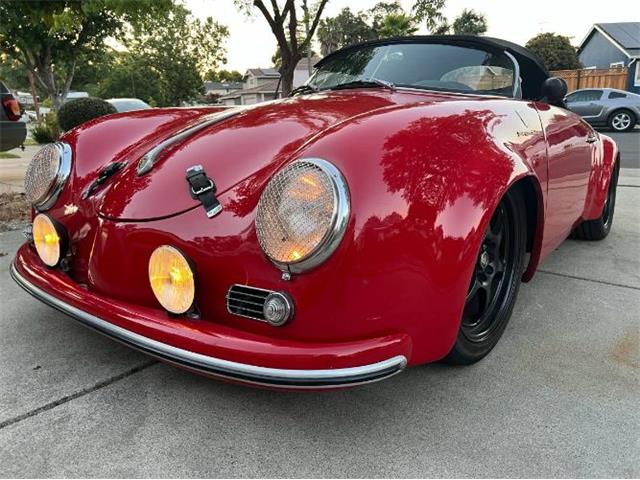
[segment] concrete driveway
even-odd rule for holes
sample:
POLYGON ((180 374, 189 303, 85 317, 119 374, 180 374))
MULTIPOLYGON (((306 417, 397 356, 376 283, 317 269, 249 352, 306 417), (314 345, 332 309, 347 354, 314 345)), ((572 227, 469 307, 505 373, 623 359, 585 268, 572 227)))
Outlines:
POLYGON ((639 243, 640 170, 622 170, 614 230, 605 241, 595 243, 567 241, 549 259, 531 283, 523 285, 512 319, 499 345, 482 363, 463 368, 434 365, 413 368, 387 381, 341 392, 295 394, 257 390, 217 382, 156 362, 91 331, 28 296, 9 279, 8 267, 21 238, 15 231, 0 236, 0 288, 0 476, 205 477, 321 477, 445 476, 450 477, 640 477, 640 276, 639 243))

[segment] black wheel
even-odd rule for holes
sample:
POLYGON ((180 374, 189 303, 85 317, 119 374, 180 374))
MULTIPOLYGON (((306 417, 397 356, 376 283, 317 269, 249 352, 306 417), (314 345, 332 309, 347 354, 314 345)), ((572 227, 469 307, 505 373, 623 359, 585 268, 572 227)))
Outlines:
POLYGON ((520 285, 526 247, 526 218, 525 207, 521 194, 516 191, 510 191, 503 198, 493 215, 484 235, 467 295, 460 328, 453 348, 445 359, 446 363, 462 365, 475 363, 487 355, 499 340, 510 318, 520 285))
POLYGON ((635 127, 637 119, 632 111, 625 109, 620 109, 613 112, 609 117, 608 122, 608 126, 615 131, 620 132, 624 132, 632 130, 635 127))
POLYGON ((619 170, 617 164, 613 170, 602 214, 598 219, 592 220, 587 220, 580 223, 571 233, 571 238, 582 240, 597 241, 604 239, 609 233, 612 226, 615 208, 617 186, 619 170))

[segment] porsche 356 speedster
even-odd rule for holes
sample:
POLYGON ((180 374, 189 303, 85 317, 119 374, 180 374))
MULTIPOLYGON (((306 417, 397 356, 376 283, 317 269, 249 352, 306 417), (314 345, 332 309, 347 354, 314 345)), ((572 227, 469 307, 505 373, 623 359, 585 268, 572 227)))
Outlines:
POLYGON ((540 262, 569 236, 598 241, 609 233, 613 219, 619 156, 615 143, 562 106, 567 84, 550 76, 538 59, 524 48, 498 39, 458 36, 427 36, 375 41, 348 47, 322 58, 309 80, 288 97, 250 106, 152 109, 111 115, 81 125, 35 154, 26 174, 25 191, 33 207, 33 222, 10 270, 15 281, 32 295, 95 330, 171 364, 230 381, 280 388, 338 388, 384 379, 409 366, 442 360, 455 364, 470 364, 487 355, 499 340, 512 313, 521 281, 531 280, 540 262))

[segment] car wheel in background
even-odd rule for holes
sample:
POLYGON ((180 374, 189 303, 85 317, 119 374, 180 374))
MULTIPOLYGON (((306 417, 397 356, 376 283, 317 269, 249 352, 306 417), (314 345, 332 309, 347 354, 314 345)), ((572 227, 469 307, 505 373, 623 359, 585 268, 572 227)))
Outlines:
POLYGON ((613 220, 616 198, 616 190, 618 181, 619 167, 616 165, 613 170, 602 214, 598 219, 584 221, 574 229, 571 234, 571 238, 582 240, 596 241, 604 239, 610 232, 613 220))
POLYGON ((609 127, 614 130, 618 132, 622 132, 629 131, 634 128, 637 120, 635 117, 634 113, 629 110, 624 109, 620 109, 613 112, 610 116, 608 122, 609 127))
POLYGON ((453 348, 444 361, 449 364, 464 365, 475 363, 488 354, 499 340, 510 318, 520 285, 526 249, 526 218, 524 201, 519 191, 513 189, 505 195, 495 211, 484 235, 467 295, 459 332, 453 348))

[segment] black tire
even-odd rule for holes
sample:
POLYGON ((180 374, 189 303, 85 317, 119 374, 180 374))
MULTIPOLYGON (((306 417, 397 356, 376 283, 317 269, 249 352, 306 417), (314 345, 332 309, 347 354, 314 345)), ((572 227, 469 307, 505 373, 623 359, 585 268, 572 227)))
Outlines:
POLYGON ((608 124, 609 128, 617 132, 626 132, 631 130, 635 127, 637 120, 635 114, 631 111, 627 109, 618 109, 611 113, 608 119, 608 124))
POLYGON ((487 355, 498 342, 510 318, 520 286, 526 250, 527 234, 526 208, 521 193, 513 189, 504 196, 493 215, 482 242, 468 292, 462 319, 456 342, 444 361, 449 364, 464 365, 475 363, 487 355))
POLYGON ((607 237, 612 227, 616 200, 616 192, 618 180, 619 169, 616 164, 613 170, 602 214, 598 219, 592 220, 587 220, 580 223, 571 233, 571 238, 580 240, 597 241, 601 240, 607 237))

